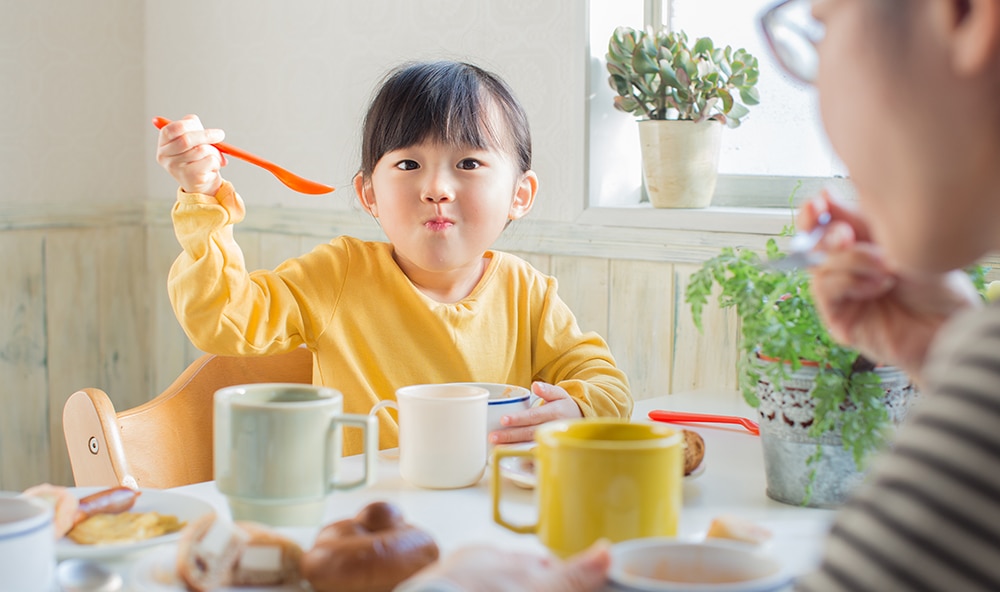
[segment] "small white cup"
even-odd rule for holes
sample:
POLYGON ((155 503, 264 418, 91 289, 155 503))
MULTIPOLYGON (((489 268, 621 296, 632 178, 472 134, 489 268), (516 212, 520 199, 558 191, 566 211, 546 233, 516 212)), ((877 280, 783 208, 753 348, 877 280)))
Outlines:
POLYGON ((52 508, 42 501, 28 497, 20 497, 14 492, 0 492, 0 581, 0 587, 6 590, 32 590, 47 591, 53 588, 55 564, 55 544, 52 508))
POLYGON ((500 420, 503 416, 529 409, 533 403, 535 398, 529 389, 518 386, 500 383, 487 383, 471 382, 469 383, 456 383, 485 388, 489 393, 487 419, 487 435, 492 432, 504 428, 500 420))
POLYGON ((485 471, 487 456, 486 424, 488 392, 485 388, 463 384, 418 384, 396 390, 396 401, 385 400, 372 407, 371 416, 387 406, 397 409, 399 426, 399 460, 401 477, 415 486, 433 489, 453 489, 474 485, 481 479, 485 471))

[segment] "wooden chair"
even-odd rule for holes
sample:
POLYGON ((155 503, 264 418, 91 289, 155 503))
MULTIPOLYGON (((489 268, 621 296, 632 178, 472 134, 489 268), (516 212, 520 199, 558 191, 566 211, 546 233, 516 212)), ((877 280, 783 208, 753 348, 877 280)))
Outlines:
POLYGON ((269 382, 312 383, 312 353, 303 347, 294 351, 280 355, 256 357, 226 357, 205 354, 194 362, 163 392, 151 400, 134 408, 117 412, 107 394, 98 388, 85 388, 68 397, 63 410, 63 426, 73 474, 76 485, 109 487, 120 485, 147 488, 169 488, 213 479, 213 395, 216 390, 231 385, 269 382))

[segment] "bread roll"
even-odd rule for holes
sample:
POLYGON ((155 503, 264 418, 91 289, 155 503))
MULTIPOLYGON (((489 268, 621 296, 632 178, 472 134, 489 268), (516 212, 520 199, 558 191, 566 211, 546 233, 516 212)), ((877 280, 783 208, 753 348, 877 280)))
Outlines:
POLYGON ((438 558, 438 547, 430 535, 404 521, 400 511, 394 506, 385 502, 375 502, 367 506, 354 518, 333 523, 323 528, 318 535, 313 548, 302 555, 301 572, 316 592, 389 592, 398 584, 438 558))
POLYGON ((301 579, 299 564, 303 551, 297 543, 260 525, 249 522, 231 522, 211 514, 203 516, 186 527, 178 544, 177 561, 177 573, 190 591, 205 592, 224 586, 266 586, 299 583, 301 579))
POLYGON ((295 542, 256 523, 239 521, 235 525, 249 535, 249 541, 237 561, 232 573, 231 586, 274 586, 300 582, 302 578, 299 565, 304 550, 295 542))
POLYGON ((722 515, 713 519, 706 534, 706 538, 720 538, 739 541, 756 545, 761 545, 767 542, 773 535, 769 529, 745 519, 730 515, 722 515))
POLYGON ((696 432, 689 430, 681 430, 684 437, 684 475, 690 475, 701 463, 704 457, 705 451, 705 443, 701 436, 696 432))

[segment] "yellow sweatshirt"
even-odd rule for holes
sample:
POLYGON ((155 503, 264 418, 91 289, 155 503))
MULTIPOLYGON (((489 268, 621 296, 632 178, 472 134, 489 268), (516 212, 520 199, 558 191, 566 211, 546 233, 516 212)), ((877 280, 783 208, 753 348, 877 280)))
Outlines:
MULTIPOLYGON (((395 399, 395 389, 412 384, 477 381, 529 386, 535 379, 561 386, 576 400, 585 416, 630 417, 633 403, 625 374, 618 368, 604 340, 595 333, 582 333, 570 309, 557 295, 556 282, 513 255, 488 250, 489 263, 480 282, 469 296, 457 303, 438 303, 417 290, 393 260, 391 244, 339 237, 299 257, 289 259, 273 270, 248 272, 231 230, 244 216, 243 202, 227 182, 215 197, 179 191, 172 215, 176 235, 183 249, 169 273, 168 291, 176 316, 196 348, 220 355, 258 355, 284 352, 303 344, 313 352, 313 382, 335 388, 344 395, 344 411, 365 414, 381 399, 395 399)), ((383 412, 380 425, 380 448, 395 447, 398 441, 398 425, 383 412)), ((345 455, 361 452, 361 438, 355 429, 345 430, 345 455)))

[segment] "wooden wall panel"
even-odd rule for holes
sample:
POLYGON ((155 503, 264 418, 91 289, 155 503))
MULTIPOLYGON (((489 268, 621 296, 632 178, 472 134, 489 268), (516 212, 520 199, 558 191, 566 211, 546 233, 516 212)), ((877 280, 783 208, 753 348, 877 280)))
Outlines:
POLYGON ((701 332, 694 324, 689 306, 683 297, 691 276, 699 266, 678 264, 674 267, 675 273, 674 315, 675 321, 674 342, 671 378, 671 392, 680 392, 701 389, 732 391, 738 388, 736 367, 738 340, 738 320, 734 310, 721 310, 713 297, 703 311, 701 332))
POLYGON ((97 245, 108 232, 104 229, 64 229, 49 232, 46 239, 45 276, 46 291, 45 296, 48 354, 49 421, 48 425, 51 447, 49 483, 72 485, 72 477, 62 426, 62 410, 66 400, 73 392, 86 387, 102 387, 102 373, 103 349, 98 341, 101 330, 100 280, 101 258, 97 245))
POLYGON ((548 275, 552 275, 551 270, 551 262, 552 256, 544 253, 536 253, 520 251, 508 251, 525 260, 541 273, 548 275))
POLYGON ((20 230, 0 233, 0 278, 4 278, 0 295, 0 411, 0 490, 18 490, 49 479, 52 453, 49 431, 51 409, 48 395, 44 257, 45 249, 44 232, 35 230, 20 230))
POLYGON ((628 375, 634 399, 639 400, 668 393, 670 389, 670 371, 673 354, 673 267, 671 263, 624 260, 612 260, 610 264, 609 316, 608 343, 620 366, 628 375))
MULTIPOLYGON (((306 252, 307 248, 303 246, 302 236, 295 234, 261 233, 259 237, 260 251, 260 258, 259 265, 255 268, 273 269, 287 259, 301 255, 306 252)), ((311 239, 309 242, 310 248, 314 245, 311 239)))
POLYGON ((99 254, 99 290, 98 297, 100 325, 99 329, 102 381, 97 386, 106 391, 118 410, 136 406, 148 400, 152 394, 152 360, 149 347, 151 307, 147 296, 146 229, 142 227, 113 227, 105 230, 93 246, 99 254))
POLYGON ((147 300, 149 304, 150 349, 151 387, 152 394, 159 393, 166 389, 197 355, 197 351, 190 343, 177 321, 169 302, 167 290, 167 281, 171 265, 181 251, 171 227, 151 226, 148 229, 147 278, 147 300))
POLYGON ((261 239, 262 233, 256 231, 243 229, 236 225, 234 232, 234 236, 244 255, 245 264, 249 270, 256 270, 264 267, 261 248, 261 239))
POLYGON ((608 332, 608 313, 609 261, 603 258, 585 257, 551 256, 551 274, 558 280, 559 294, 576 316, 580 328, 584 331, 595 331, 607 340, 608 332))

